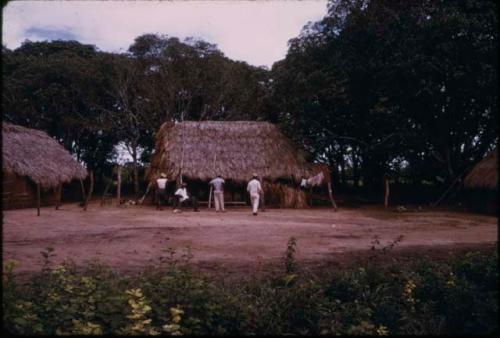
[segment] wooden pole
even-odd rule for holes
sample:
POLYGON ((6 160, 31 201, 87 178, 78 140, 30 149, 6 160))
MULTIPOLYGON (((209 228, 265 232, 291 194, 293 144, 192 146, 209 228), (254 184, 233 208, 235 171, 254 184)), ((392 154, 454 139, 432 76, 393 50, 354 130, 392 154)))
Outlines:
POLYGON ((60 205, 61 197, 62 183, 58 183, 60 184, 54 190, 56 200, 55 209, 58 210, 60 205))
POLYGON ((213 186, 211 184, 210 186, 209 198, 208 203, 208 209, 212 208, 211 207, 211 203, 212 197, 213 186))
POLYGON ((83 210, 86 211, 87 209, 88 203, 92 195, 93 190, 94 186, 94 180, 93 171, 91 170, 89 171, 90 177, 90 183, 89 192, 87 195, 84 206, 83 210))
POLYGON ((151 181, 150 181, 147 186, 146 190, 143 196, 139 201, 139 204, 142 205, 150 190, 152 184, 151 181))
POLYGON ((441 202, 451 189, 459 180, 466 172, 469 172, 474 164, 471 165, 462 171, 462 173, 457 176, 456 177, 452 183, 448 188, 439 198, 433 205, 435 207, 441 202))
POLYGON ((329 197, 333 207, 336 212, 338 210, 334 197, 333 198, 332 183, 330 182, 327 183, 329 197))
POLYGON ((121 166, 118 166, 117 171, 117 204, 118 208, 120 206, 121 196, 121 166))
POLYGON ((40 186, 41 185, 37 184, 37 216, 40 216, 40 209, 41 197, 40 186))
POLYGON ((385 182, 385 189, 384 206, 387 208, 389 204, 389 198, 390 192, 389 185, 389 181, 388 177, 386 177, 384 178, 385 182))
POLYGON ((62 197, 62 193, 63 183, 61 182, 58 188, 58 209, 61 205, 62 197))
POLYGON ((111 179, 106 186, 104 191, 102 197, 100 205, 102 207, 104 205, 105 197, 109 189, 113 182, 113 180, 111 179))
POLYGON ((86 196, 84 186, 83 181, 81 178, 80 180, 82 195, 82 201, 85 201, 86 200, 86 196))
POLYGON ((55 210, 58 210, 58 187, 54 187, 56 188, 53 188, 53 190, 55 201, 55 210))

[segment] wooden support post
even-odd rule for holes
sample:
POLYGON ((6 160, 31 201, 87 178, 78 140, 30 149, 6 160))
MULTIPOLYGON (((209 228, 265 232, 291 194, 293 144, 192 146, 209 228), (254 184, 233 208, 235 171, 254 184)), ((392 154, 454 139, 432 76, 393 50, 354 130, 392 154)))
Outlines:
POLYGON ((40 184, 37 184, 37 216, 40 216, 40 209, 41 199, 40 184))
POLYGON ((310 206, 312 206, 313 202, 313 198, 312 191, 313 190, 312 185, 309 189, 309 193, 310 197, 309 195, 310 199, 309 197, 310 206))
POLYGON ((58 210, 60 206, 62 190, 62 183, 58 183, 60 184, 54 190, 56 200, 55 209, 58 210))
POLYGON ((92 195, 93 190, 94 186, 94 180, 93 171, 91 170, 89 171, 90 179, 90 184, 89 191, 87 195, 83 209, 85 212, 87 209, 88 203, 92 195))
POLYGON ((105 197, 109 189, 113 182, 113 180, 111 179, 106 186, 103 193, 100 205, 101 207, 103 206, 105 201, 105 197))
POLYGON ((384 206, 387 208, 389 204, 389 196, 390 192, 389 185, 389 178, 387 177, 384 178, 385 184, 385 189, 384 206))
POLYGON ((213 186, 211 184, 210 186, 209 198, 208 203, 208 209, 212 208, 211 207, 211 203, 212 197, 213 186))
POLYGON ((61 182, 58 188, 58 209, 61 205, 62 197, 62 193, 63 183, 61 182))
POLYGON ((330 182, 327 183, 329 197, 333 207, 335 211, 339 211, 338 210, 334 197, 333 198, 332 183, 330 182))
POLYGON ((56 188, 53 188, 53 190, 55 201, 55 210, 58 210, 58 187, 54 187, 56 188))
POLYGON ((264 189, 262 188, 260 199, 260 203, 261 211, 264 212, 265 210, 265 198, 264 189))
POLYGON ((80 182, 82 194, 82 202, 86 201, 86 196, 84 186, 83 180, 81 179, 80 178, 80 182))
MULTIPOLYGON (((146 190, 143 196, 139 201, 139 204, 142 205, 150 190, 152 184, 151 181, 150 181, 147 186, 146 190)), ((154 202, 157 203, 157 201, 154 202)))
POLYGON ((121 166, 118 166, 117 171, 117 204, 118 208, 120 206, 121 196, 121 166))

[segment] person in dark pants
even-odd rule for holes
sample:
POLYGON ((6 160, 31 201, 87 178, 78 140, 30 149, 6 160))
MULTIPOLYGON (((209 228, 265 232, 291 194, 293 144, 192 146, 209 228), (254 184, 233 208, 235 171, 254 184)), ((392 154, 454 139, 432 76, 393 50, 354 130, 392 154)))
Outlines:
POLYGON ((161 205, 163 204, 161 203, 166 203, 167 198, 166 189, 167 179, 165 174, 161 172, 160 178, 156 179, 157 184, 156 191, 156 204, 157 204, 156 208, 158 211, 158 209, 162 210, 161 205))
POLYGON ((186 201, 190 201, 193 205, 193 210, 197 212, 199 211, 198 208, 198 193, 193 194, 189 195, 187 191, 187 185, 186 183, 182 183, 181 187, 175 192, 174 197, 174 212, 182 212, 182 206, 186 201))

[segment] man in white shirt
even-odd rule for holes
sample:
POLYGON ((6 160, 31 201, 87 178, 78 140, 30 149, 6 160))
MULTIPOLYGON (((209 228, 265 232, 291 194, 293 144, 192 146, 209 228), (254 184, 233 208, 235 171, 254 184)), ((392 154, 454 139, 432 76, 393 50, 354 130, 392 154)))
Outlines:
POLYGON ((225 182, 221 175, 217 175, 217 177, 210 181, 209 184, 213 186, 213 193, 216 212, 220 212, 218 211, 220 210, 225 213, 224 203, 224 199, 223 186, 225 182))
POLYGON ((247 191, 249 192, 252 206, 253 215, 256 216, 257 214, 259 203, 260 195, 262 192, 261 184, 257 178, 257 174, 254 173, 253 176, 252 180, 250 180, 247 186, 247 191))
POLYGON ((168 181, 167 182, 166 174, 162 173, 161 173, 159 178, 156 180, 157 184, 156 193, 156 197, 157 209, 161 209, 161 204, 166 201, 166 185, 168 181))
POLYGON ((186 190, 187 185, 186 183, 182 183, 181 187, 175 192, 176 204, 174 207, 174 212, 182 212, 182 202, 183 202, 189 198, 189 197, 187 193, 187 188, 186 190))

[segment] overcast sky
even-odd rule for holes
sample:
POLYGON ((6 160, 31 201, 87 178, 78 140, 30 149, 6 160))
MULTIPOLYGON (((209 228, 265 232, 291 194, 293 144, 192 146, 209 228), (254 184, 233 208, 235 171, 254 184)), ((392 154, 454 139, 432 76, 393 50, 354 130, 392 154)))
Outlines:
POLYGON ((326 0, 315 0, 297 1, 275 0, 273 1, 17 1, 9 2, 4 9, 3 20, 2 41, 8 48, 15 49, 26 39, 33 41, 58 39, 79 41, 83 43, 96 45, 101 50, 118 52, 127 50, 135 37, 145 33, 156 33, 183 38, 193 36, 217 44, 220 50, 231 59, 244 61, 257 66, 264 65, 271 67, 274 62, 284 58, 287 50, 287 41, 299 34, 302 27, 309 21, 317 21, 326 14, 326 0))

